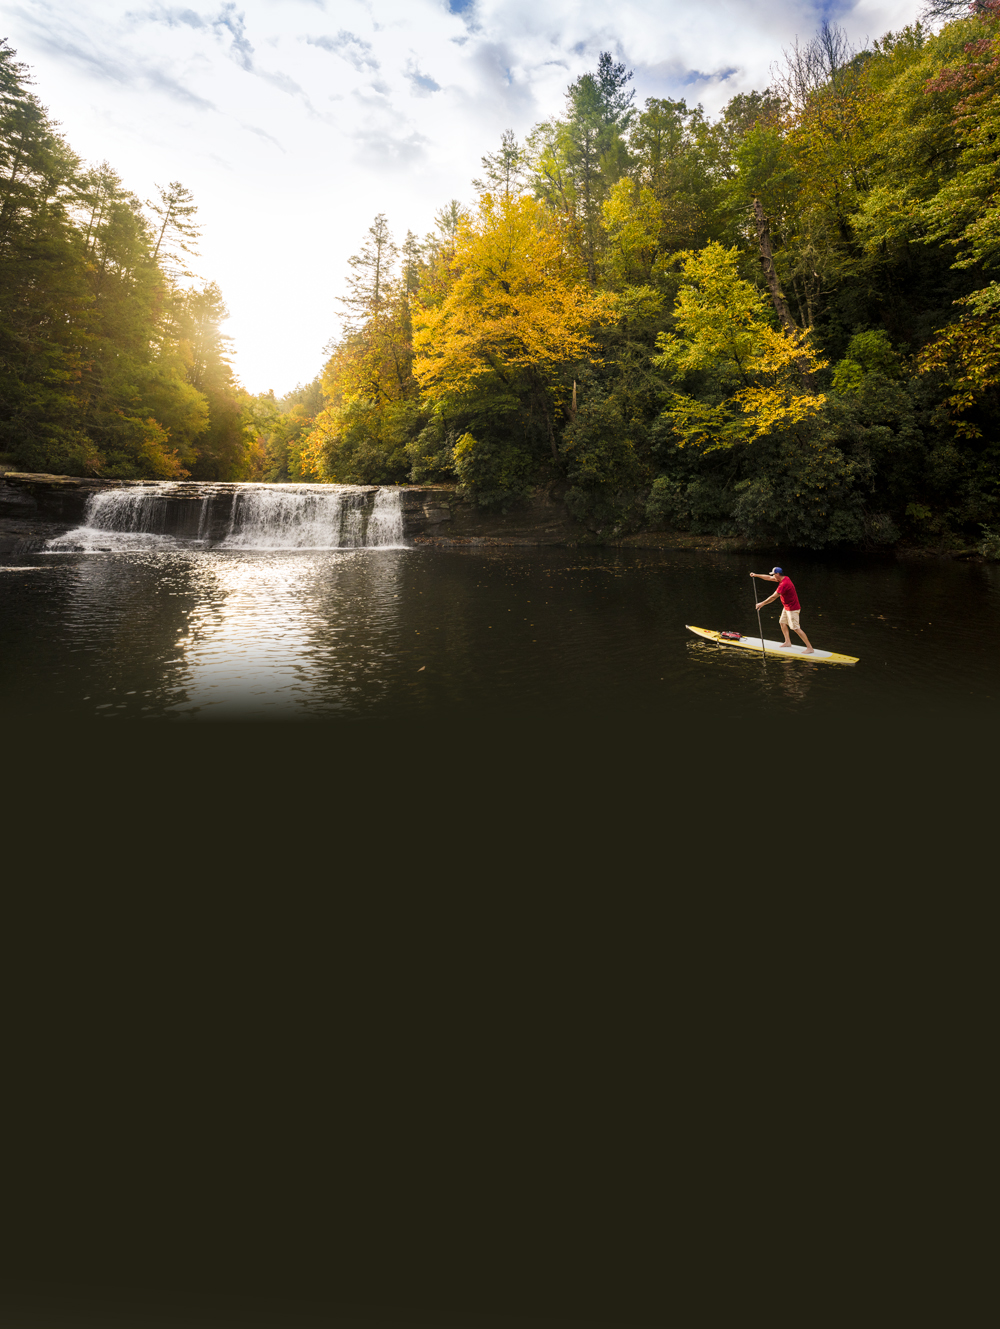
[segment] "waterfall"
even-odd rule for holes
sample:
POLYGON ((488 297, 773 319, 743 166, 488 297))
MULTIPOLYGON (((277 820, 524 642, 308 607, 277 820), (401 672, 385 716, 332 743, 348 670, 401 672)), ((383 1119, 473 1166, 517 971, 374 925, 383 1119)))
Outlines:
POLYGON ((159 482, 150 484, 126 485, 101 491, 88 497, 83 525, 47 543, 50 550, 109 551, 193 547, 235 550, 274 550, 405 547, 401 492, 394 488, 328 485, 213 484, 197 482, 159 482))
POLYGON ((90 495, 87 500, 83 525, 47 542, 46 548, 52 550, 112 551, 165 548, 177 542, 160 528, 165 500, 179 487, 171 481, 102 490, 90 495))
POLYGON ((154 515, 157 505, 172 486, 143 486, 134 488, 106 490, 93 495, 88 499, 85 522, 88 528, 127 533, 153 533, 155 525, 154 515))
POLYGON ((368 547, 397 548, 405 545, 404 537, 401 495, 398 490, 381 488, 377 491, 368 523, 366 543, 368 547))
POLYGON ((221 543, 221 548, 265 549, 328 548, 341 546, 343 500, 339 491, 332 488, 326 492, 312 492, 299 489, 262 487, 243 487, 234 494, 228 531, 221 543))

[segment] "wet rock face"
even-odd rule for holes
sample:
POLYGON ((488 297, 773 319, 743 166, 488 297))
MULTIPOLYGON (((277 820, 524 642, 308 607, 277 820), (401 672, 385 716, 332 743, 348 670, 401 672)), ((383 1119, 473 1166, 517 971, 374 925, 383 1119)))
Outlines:
POLYGON ((76 487, 82 482, 62 477, 47 476, 37 477, 44 485, 17 482, 37 478, 9 474, 0 478, 0 554, 20 554, 44 548, 47 541, 62 534, 75 523, 75 513, 82 513, 86 505, 86 495, 77 497, 76 487))
POLYGON ((44 549, 48 541, 62 535, 70 527, 65 523, 51 523, 0 516, 0 555, 27 553, 44 549))
POLYGON ((32 504, 32 513, 43 520, 75 524, 82 520, 90 496, 111 488, 139 488, 155 486, 163 482, 151 481, 125 481, 70 477, 38 473, 6 472, 0 479, 0 517, 25 515, 27 505, 32 504))
POLYGON ((506 512, 484 511, 454 486, 401 487, 404 530, 406 537, 421 545, 477 544, 560 545, 575 543, 587 534, 585 528, 571 518, 564 504, 560 486, 551 486, 537 490, 532 496, 506 512))

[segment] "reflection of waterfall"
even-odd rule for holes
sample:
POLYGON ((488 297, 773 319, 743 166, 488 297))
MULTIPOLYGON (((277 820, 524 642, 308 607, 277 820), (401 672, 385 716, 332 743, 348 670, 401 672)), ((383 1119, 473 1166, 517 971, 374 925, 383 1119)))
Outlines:
POLYGON ((262 549, 398 548, 404 546, 401 494, 398 489, 354 486, 222 484, 165 482, 107 489, 89 497, 83 525, 49 542, 48 549, 105 551, 192 546, 229 549, 262 549))

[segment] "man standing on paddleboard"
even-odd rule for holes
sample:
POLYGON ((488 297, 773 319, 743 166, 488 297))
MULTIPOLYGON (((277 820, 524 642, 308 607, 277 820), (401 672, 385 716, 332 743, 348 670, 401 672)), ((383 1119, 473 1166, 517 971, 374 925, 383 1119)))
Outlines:
POLYGON ((805 633, 800 627, 800 605, 794 585, 784 573, 782 567, 774 567, 769 574, 750 573, 752 577, 777 583, 776 591, 769 597, 755 605, 758 610, 780 598, 783 607, 779 621, 784 637, 782 648, 791 647, 789 632, 790 628, 796 632, 805 644, 805 654, 813 653, 813 649, 805 633))

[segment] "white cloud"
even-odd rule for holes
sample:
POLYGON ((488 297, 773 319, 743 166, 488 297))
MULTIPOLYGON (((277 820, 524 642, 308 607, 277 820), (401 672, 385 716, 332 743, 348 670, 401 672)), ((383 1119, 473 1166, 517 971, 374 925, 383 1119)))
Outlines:
POLYGON ((181 180, 195 192, 205 233, 198 272, 220 283, 230 307, 238 371, 249 388, 284 391, 320 368, 321 348, 340 324, 337 303, 347 263, 376 212, 385 212, 398 235, 429 230, 434 212, 451 198, 471 199, 471 179, 508 125, 523 135, 535 121, 561 111, 565 87, 608 49, 634 69, 638 96, 683 96, 715 113, 734 93, 767 84, 770 66, 795 36, 809 37, 824 16, 842 23, 857 41, 914 20, 921 0, 616 0, 358 0, 198 0, 190 5, 129 5, 118 0, 17 0, 6 7, 6 31, 21 58, 34 66, 38 91, 77 151, 90 161, 108 159, 138 196, 149 197, 156 181, 181 180))
POLYGON ((334 37, 324 33, 316 37, 308 36, 304 39, 309 44, 336 54, 343 58, 359 72, 379 70, 379 61, 373 57, 371 43, 342 28, 334 37))

